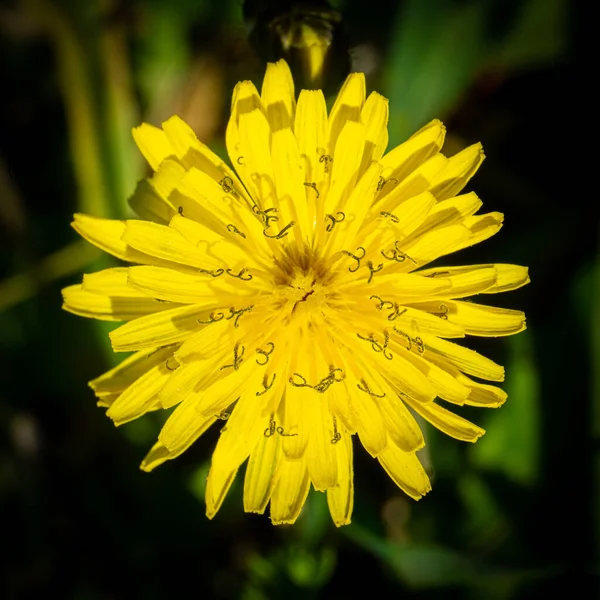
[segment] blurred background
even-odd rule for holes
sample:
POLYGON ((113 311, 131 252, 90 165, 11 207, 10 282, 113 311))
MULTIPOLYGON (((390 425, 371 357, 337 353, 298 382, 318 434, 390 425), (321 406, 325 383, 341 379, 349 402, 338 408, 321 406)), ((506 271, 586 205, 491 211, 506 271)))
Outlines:
POLYGON ((600 329, 595 311, 599 305, 598 199, 583 189, 581 132, 589 119, 585 104, 587 79, 578 76, 584 18, 569 0, 447 0, 271 2, 267 0, 0 0, 0 499, 3 518, 0 594, 3 598, 37 598, 44 594, 80 600, 175 597, 186 592, 202 598, 355 598, 367 591, 372 597, 521 599, 573 592, 576 581, 586 599, 598 597, 600 382, 600 329), (154 413, 117 430, 98 407, 86 383, 122 358, 109 350, 106 325, 61 312, 60 288, 112 262, 78 238, 69 225, 73 211, 118 218, 129 215, 126 199, 147 170, 129 131, 143 120, 156 125, 178 112, 217 153, 225 155, 223 139, 232 88, 239 79, 261 81, 266 61, 287 56, 298 80, 308 81, 303 59, 309 37, 328 50, 322 84, 331 99, 349 70, 365 71, 369 87, 390 98, 390 148, 436 116, 444 120, 449 132, 445 149, 448 154, 481 140, 488 158, 470 186, 484 200, 484 209, 505 212, 505 227, 498 236, 453 258, 455 264, 506 262, 530 265, 531 285, 494 299, 500 306, 526 310, 529 330, 511 339, 473 340, 469 344, 506 366, 508 401, 500 410, 461 411, 489 431, 476 445, 462 444, 430 429, 427 433, 433 492, 417 504, 404 495, 364 451, 356 452, 356 494, 353 524, 338 530, 331 524, 323 494, 313 493, 295 527, 272 528, 267 516, 243 514, 240 485, 234 488, 214 521, 205 519, 203 492, 214 435, 209 433, 181 457, 146 475, 137 467, 159 431, 163 416, 154 413))

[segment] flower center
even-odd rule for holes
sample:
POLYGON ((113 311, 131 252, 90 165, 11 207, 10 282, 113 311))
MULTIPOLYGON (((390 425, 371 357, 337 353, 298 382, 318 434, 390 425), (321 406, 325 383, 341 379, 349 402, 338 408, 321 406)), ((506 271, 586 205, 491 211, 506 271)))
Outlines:
POLYGON ((290 318, 313 317, 321 313, 319 309, 326 304, 333 276, 324 266, 319 256, 309 249, 297 249, 291 249, 284 255, 275 261, 276 268, 274 274, 275 291, 274 298, 277 310, 282 310, 290 318))

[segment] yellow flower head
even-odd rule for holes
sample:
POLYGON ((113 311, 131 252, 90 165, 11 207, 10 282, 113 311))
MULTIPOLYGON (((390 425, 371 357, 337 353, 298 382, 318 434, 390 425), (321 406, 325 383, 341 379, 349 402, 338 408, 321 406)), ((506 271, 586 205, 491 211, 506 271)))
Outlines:
POLYGON ((388 100, 373 91, 366 100, 364 75, 356 72, 347 78, 328 116, 322 91, 302 90, 296 103, 294 85, 287 63, 268 64, 261 94, 249 80, 236 85, 225 139, 235 172, 200 142, 182 120, 173 116, 159 129, 145 123, 133 131, 136 143, 156 173, 139 184, 130 204, 144 220, 115 221, 76 214, 73 226, 88 241, 134 266, 115 268, 84 276, 83 283, 64 289, 64 308, 82 316, 126 322, 110 334, 114 351, 135 351, 118 366, 90 383, 100 401, 117 426, 155 409, 174 409, 141 467, 147 471, 181 454, 215 422, 221 431, 212 459, 206 490, 207 516, 214 517, 241 465, 245 462, 244 509, 262 514, 269 503, 272 523, 294 523, 311 487, 325 492, 335 525, 349 524, 353 505, 353 434, 406 494, 417 500, 431 489, 416 452, 425 445, 416 414, 456 439, 475 442, 485 431, 446 409, 445 404, 497 407, 507 396, 497 387, 474 380, 503 381, 504 368, 449 338, 512 335, 525 329, 524 313, 465 301, 468 296, 513 290, 528 282, 527 268, 504 264, 424 268, 434 260, 493 236, 502 225, 501 213, 475 214, 482 204, 474 192, 458 195, 484 159, 479 143, 449 159, 440 152, 446 130, 435 120, 386 155, 388 100))

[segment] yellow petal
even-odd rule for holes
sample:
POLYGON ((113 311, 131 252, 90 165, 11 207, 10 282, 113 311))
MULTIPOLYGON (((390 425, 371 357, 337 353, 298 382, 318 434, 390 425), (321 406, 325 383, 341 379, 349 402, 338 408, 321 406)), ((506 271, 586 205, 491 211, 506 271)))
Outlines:
POLYGON ((478 169, 485 157, 481 144, 478 143, 468 147, 449 159, 443 169, 439 171, 432 182, 430 191, 438 200, 442 200, 453 197, 461 191, 478 169))
POLYGON ((330 187, 325 200, 325 209, 327 213, 334 213, 344 208, 347 199, 355 186, 365 141, 365 128, 362 123, 348 120, 339 134, 333 155, 333 164, 330 187))
POLYGON ((431 187, 438 174, 446 166, 448 159, 439 153, 432 156, 404 178, 400 183, 396 184, 395 178, 390 178, 384 186, 382 192, 388 190, 389 194, 387 201, 391 203, 394 202, 398 204, 416 195, 427 191, 431 191, 431 187))
POLYGON ((212 464, 208 475, 205 493, 206 509, 206 514, 207 518, 212 519, 216 514, 220 508, 234 480, 237 473, 237 469, 226 471, 219 467, 212 464))
POLYGON ((161 196, 153 185, 151 180, 145 179, 138 183, 133 194, 128 200, 129 205, 134 212, 142 218, 163 224, 167 224, 175 213, 175 210, 166 199, 161 196))
POLYGON ((471 375, 484 379, 492 381, 504 381, 504 369, 496 363, 472 350, 454 343, 432 336, 424 334, 423 337, 425 348, 425 356, 430 351, 447 360, 462 371, 471 375))
POLYGON ((471 231, 464 224, 459 224, 430 231, 423 235, 416 238, 410 242, 404 242, 401 249, 413 260, 406 263, 414 261, 419 266, 423 266, 432 261, 445 255, 450 254, 471 244, 469 243, 472 237, 471 231))
POLYGON ((465 248, 470 247, 483 241, 496 234, 502 226, 504 216, 502 213, 494 212, 482 215, 469 217, 463 221, 464 226, 468 229, 470 233, 467 239, 456 245, 452 252, 465 248))
POLYGON ((287 64, 284 60, 280 60, 275 63, 268 63, 261 91, 261 99, 272 131, 275 132, 285 128, 291 128, 293 123, 295 104, 294 84, 291 72, 287 64))
POLYGON ((347 389, 350 397, 351 407, 357 418, 357 429, 360 440, 365 449, 373 456, 377 456, 384 451, 387 445, 386 432, 384 421, 380 409, 371 396, 357 389, 357 382, 355 378, 348 382, 347 389))
POLYGON ((197 320, 207 320, 215 307, 209 307, 197 305, 181 306, 176 308, 141 317, 116 329, 109 334, 113 348, 117 352, 123 351, 140 350, 146 348, 153 348, 183 341, 201 327, 197 320))
POLYGON ((378 161, 382 156, 388 144, 388 132, 387 128, 389 113, 389 100, 376 92, 372 92, 367 99, 361 111, 361 120, 366 127, 365 142, 365 148, 360 169, 361 173, 365 171, 372 161, 378 161))
POLYGON ((306 402, 311 404, 310 417, 310 435, 305 455, 308 470, 314 488, 319 491, 323 491, 337 485, 338 480, 336 452, 332 441, 334 434, 332 416, 330 412, 327 398, 325 394, 315 394, 306 402))
POLYGON ((495 264, 491 265, 496 269, 497 275, 496 285, 487 290, 486 293, 496 293, 514 290, 519 288, 529 283, 530 279, 528 273, 528 268, 526 267, 508 264, 495 264))
POLYGON ((98 218, 78 213, 74 215, 74 221, 70 224, 79 234, 89 242, 101 249, 118 258, 125 261, 144 264, 168 266, 169 263, 153 256, 138 251, 126 244, 121 238, 125 232, 126 222, 124 221, 98 218))
POLYGON ((137 220, 128 220, 122 237, 123 241, 141 252, 169 261, 179 264, 193 267, 211 269, 216 266, 214 260, 207 259, 206 255, 190 243, 180 234, 172 228, 152 222, 137 220))
POLYGON ((220 376, 218 363, 222 362, 225 353, 221 352, 215 356, 211 356, 209 360, 202 360, 198 359, 191 363, 178 366, 177 357, 171 361, 171 368, 177 367, 160 392, 159 397, 160 402, 163 408, 169 408, 177 404, 185 399, 197 394, 208 387, 220 376))
POLYGON ((280 446, 280 436, 276 435, 268 437, 263 436, 259 440, 250 457, 246 470, 244 485, 244 511, 249 512, 263 514, 276 484, 279 471, 279 464, 283 457, 280 446))
POLYGON ((351 190, 348 200, 344 203, 345 220, 334 228, 330 234, 328 240, 332 246, 338 249, 354 248, 363 238, 363 224, 375 196, 382 166, 373 162, 351 190))
POLYGON ((337 461, 338 484, 334 487, 327 490, 327 500, 331 516, 334 522, 337 527, 349 524, 352 516, 354 495, 353 480, 353 456, 352 439, 350 435, 346 434, 341 434, 341 438, 336 445, 335 450, 337 461))
POLYGON ((160 129, 146 123, 144 123, 138 127, 133 128, 132 132, 135 141, 138 147, 154 171, 157 170, 160 165, 165 158, 174 154, 174 151, 165 133, 160 129))
POLYGON ((380 161, 384 168, 382 175, 386 182, 380 192, 379 199, 383 198, 393 191, 398 184, 430 158, 441 150, 445 137, 445 128, 439 120, 434 120, 412 135, 407 141, 393 149, 381 158, 380 161))
MULTIPOLYGON (((235 86, 232 98, 232 107, 231 116, 228 123, 225 137, 227 150, 231 161, 236 171, 246 186, 251 183, 250 174, 246 164, 240 144, 240 134, 238 124, 240 114, 246 114, 256 109, 262 110, 262 104, 257 90, 253 83, 249 81, 242 81, 235 86)), ((248 191, 252 194, 252 189, 247 187, 248 191)))
POLYGON ((270 517, 273 525, 289 524, 293 524, 296 520, 306 500, 310 486, 310 481, 305 462, 302 460, 293 461, 284 459, 281 463, 278 481, 272 494, 270 506, 270 517))
POLYGON ((247 290, 245 294, 243 289, 236 294, 235 286, 230 285, 229 281, 216 282, 211 274, 215 271, 194 275, 166 268, 141 266, 129 268, 128 280, 131 288, 163 300, 188 304, 195 303, 201 303, 205 305, 225 305, 250 296, 251 290, 247 290))
POLYGON ((449 411, 434 402, 425 405, 406 399, 415 411, 437 428, 448 435, 462 441, 474 442, 485 433, 484 429, 449 411))
POLYGON ((446 267, 439 267, 419 270, 417 274, 429 277, 441 277, 452 281, 452 289, 448 297, 457 298, 482 293, 497 293, 517 289, 529 283, 528 268, 520 266, 507 264, 483 264, 477 265, 446 267), (492 270, 494 274, 494 281, 490 283, 492 270))
MULTIPOLYGON (((460 405, 465 404, 470 395, 470 389, 458 381, 457 375, 461 373, 456 369, 451 369, 451 372, 439 366, 432 361, 428 355, 426 360, 417 354, 406 352, 405 357, 428 378, 435 390, 436 395, 447 401, 460 405)), ((403 449, 402 444, 397 444, 403 449)))
POLYGON ((434 387, 428 379, 410 362, 404 357, 404 353, 396 353, 391 361, 379 360, 379 369, 381 374, 396 391, 410 396, 421 402, 426 403, 432 400, 436 395, 434 387))
POLYGON ((243 180, 251 194, 259 203, 262 208, 267 208, 276 206, 275 202, 276 196, 270 145, 270 130, 268 122, 261 110, 257 109, 251 112, 240 114, 239 119, 239 151, 243 157, 244 165, 248 173, 243 180))
MULTIPOLYGON (((361 112, 365 101, 366 91, 365 77, 363 73, 351 73, 345 81, 335 101, 328 119, 328 149, 330 154, 333 154, 338 144, 338 139, 342 131, 349 121, 360 122, 361 112)), ((362 148, 358 157, 358 165, 362 154, 362 148)))
MULTIPOLYGON (((262 373, 256 369, 256 365, 253 360, 245 359, 239 367, 234 370, 233 364, 224 364, 218 369, 227 375, 218 380, 207 388, 203 394, 202 400, 198 406, 198 411, 205 416, 220 413, 231 405, 240 395, 244 389, 250 389, 255 404, 266 414, 266 407, 261 403, 256 403, 254 390, 260 391, 262 387, 260 383, 262 379, 262 373)), ((235 359, 234 351, 232 350, 229 357, 222 362, 232 363, 235 359)))
POLYGON ((287 224, 292 221, 298 224, 299 228, 294 228, 296 239, 300 244, 310 240, 310 232, 312 225, 309 221, 302 165, 295 137, 290 129, 286 128, 272 133, 272 157, 276 188, 277 202, 282 223, 287 224))
MULTIPOLYGON (((370 228, 376 228, 375 237, 382 248, 392 244, 397 240, 404 240, 421 225, 436 203, 435 197, 428 192, 423 192, 403 202, 397 207, 395 201, 390 204, 383 202, 377 203, 371 210, 372 223, 370 228), (388 208, 394 212, 389 212, 388 208)), ((373 238, 369 237, 365 239, 365 245, 369 245, 373 238)))
POLYGON ((84 291, 109 296, 118 296, 139 298, 146 296, 130 286, 127 279, 128 269, 121 267, 107 269, 91 274, 84 274, 82 286, 84 291))
POLYGON ((128 260, 127 244, 120 239, 125 230, 125 222, 116 220, 104 219, 78 213, 74 215, 74 220, 71 225, 78 233, 88 241, 104 251, 117 257, 123 260, 128 260))
POLYGON ((378 458, 379 462, 397 486, 413 499, 418 500, 424 495, 431 490, 429 479, 418 458, 414 453, 405 453, 393 444, 388 444, 387 448, 378 458))
POLYGON ((282 444, 282 450, 287 459, 292 460, 298 460, 303 457, 308 441, 310 428, 310 424, 305 408, 306 402, 312 400, 311 396, 316 392, 290 385, 285 388, 284 412, 283 427, 285 432, 289 434, 283 437, 282 444))
POLYGON ((216 417, 212 416, 208 417, 202 417, 197 413, 195 401, 185 401, 174 410, 165 423, 158 437, 160 443, 164 445, 171 453, 181 453, 186 449, 203 433, 216 421, 216 417))
MULTIPOLYGON (((368 374, 375 387, 372 391, 376 393, 375 401, 380 408, 388 434, 392 442, 406 452, 412 452, 422 448, 425 444, 421 428, 405 405, 392 388, 378 373, 374 372, 368 374)), ((362 382, 363 387, 368 382, 362 382)))
POLYGON ((169 346, 169 347, 150 350, 146 350, 135 353, 128 357, 115 367, 88 383, 96 394, 105 394, 120 393, 124 391, 140 377, 150 369, 155 366, 162 363, 170 358, 174 352, 177 346, 169 346))
POLYGON ((159 302, 140 293, 136 296, 130 294, 126 296, 107 296, 86 291, 82 285, 73 285, 62 289, 63 301, 63 309, 80 316, 110 321, 125 321, 132 320, 169 309, 172 305, 159 302))
POLYGON ((429 334, 447 338, 458 338, 466 336, 464 327, 460 324, 455 323, 448 319, 444 319, 443 313, 445 304, 438 302, 415 304, 416 309, 411 307, 407 302, 403 306, 403 312, 399 317, 394 320, 394 327, 405 334, 409 333, 413 338, 421 334, 429 334), (439 305, 443 307, 438 310, 439 305), (426 311, 431 309, 431 313, 426 311))
POLYGON ((460 372, 457 376, 457 380, 471 390, 468 398, 464 404, 481 407, 496 408, 502 405, 507 400, 507 394, 501 389, 495 386, 480 383, 472 380, 460 372))
POLYGON ((439 227, 445 227, 460 222, 464 219, 473 215, 483 205, 475 193, 469 193, 437 203, 419 228, 414 232, 414 236, 422 235, 426 232, 439 227))
POLYGON ((249 391, 241 395, 223 428, 213 455, 213 466, 226 471, 235 470, 250 454, 259 442, 260 438, 264 437, 264 433, 269 431, 269 418, 265 411, 264 404, 257 399, 254 391, 249 391))
MULTIPOLYGON (((305 182, 314 182, 318 185, 323 179, 325 166, 324 161, 320 161, 321 157, 327 154, 327 114, 325 100, 321 90, 302 90, 299 96, 295 120, 294 130, 297 141, 300 158, 304 160, 305 182)), ((309 187, 306 193, 310 193, 309 187)))
POLYGON ((476 335, 486 337, 495 337, 515 334, 525 330, 525 314, 521 311, 481 305, 470 302, 452 301, 446 301, 445 305, 449 308, 445 317, 450 321, 463 326, 467 335, 476 335))
POLYGON ((161 363, 151 368, 143 375, 127 388, 111 406, 106 413, 114 422, 118 426, 128 422, 138 417, 147 412, 147 408, 157 400, 157 394, 170 376, 171 372, 165 363, 161 363))

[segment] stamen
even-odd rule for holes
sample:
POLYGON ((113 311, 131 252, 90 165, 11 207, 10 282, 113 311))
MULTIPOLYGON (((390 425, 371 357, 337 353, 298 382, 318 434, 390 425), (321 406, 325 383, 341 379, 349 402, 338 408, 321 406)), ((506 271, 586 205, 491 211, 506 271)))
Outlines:
POLYGON ((381 191, 386 183, 394 181, 397 185, 399 181, 395 178, 391 178, 386 180, 383 176, 380 176, 377 187, 377 191, 381 191))
POLYGON ((243 361, 244 351, 245 353, 245 347, 238 344, 240 343, 236 343, 234 347, 234 356, 233 363, 229 365, 222 366, 220 370, 223 370, 227 368, 233 368, 236 372, 240 366, 243 361), (241 352, 239 351, 241 347, 241 352))
POLYGON ((276 423, 273 417, 271 415, 268 428, 264 430, 264 437, 268 437, 267 438, 271 437, 275 434, 276 428, 276 423))
POLYGON ((394 224, 399 223, 399 218, 395 215, 392 213, 384 211, 380 212, 380 215, 385 218, 389 218, 391 222, 396 223, 394 224))
POLYGON ((243 281, 247 281, 252 280, 253 276, 249 272, 248 268, 244 268, 240 270, 238 274, 233 273, 232 269, 228 269, 227 268, 226 273, 232 277, 237 278, 243 281))
POLYGON ((219 183, 219 184, 225 193, 230 194, 235 197, 239 196, 237 192, 233 187, 233 180, 229 176, 225 176, 219 183))
POLYGON ((357 337, 372 344, 372 349, 376 352, 382 352, 385 358, 392 361, 393 356, 387 348, 389 341, 389 334, 386 329, 383 333, 384 337, 384 341, 383 344, 377 341, 373 333, 369 334, 369 337, 362 336, 361 334, 357 333, 357 337))
POLYGON ((373 275, 377 272, 381 271, 383 268, 383 264, 379 264, 377 268, 373 268, 373 263, 372 261, 368 261, 367 265, 370 271, 370 274, 368 279, 367 284, 370 284, 373 278, 373 275))
POLYGON ((320 195, 319 192, 319 190, 317 188, 316 182, 304 182, 304 186, 312 188, 316 193, 316 198, 318 199, 320 195))
POLYGON ((394 302, 393 305, 393 311, 387 316, 388 320, 392 321, 399 317, 403 314, 407 312, 407 311, 406 307, 401 310, 398 304, 394 302))
POLYGON ((431 278, 433 278, 442 275, 448 275, 452 274, 448 271, 436 271, 425 276, 431 278))
POLYGON ((313 389, 319 393, 324 393, 334 383, 343 381, 345 379, 345 375, 342 369, 336 368, 331 364, 329 373, 326 377, 314 385, 309 384, 304 376, 298 373, 293 373, 288 382, 295 387, 308 387, 313 389))
POLYGON ((268 238, 273 239, 281 239, 286 236, 287 236, 288 232, 289 229, 295 225, 295 221, 292 221, 286 225, 278 234, 274 235, 268 234, 265 228, 262 233, 268 238))
POLYGON ((207 274, 215 278, 221 276, 224 272, 225 271, 221 268, 212 271, 200 268, 198 270, 200 273, 207 274))
POLYGON ((209 317, 208 321, 204 321, 200 319, 197 319, 197 322, 201 324, 209 324, 217 322, 223 319, 225 314, 219 311, 213 311, 209 316, 209 317))
POLYGON ((406 312, 408 310, 405 308, 401 310, 399 306, 396 302, 387 301, 376 295, 372 295, 369 299, 375 299, 379 300, 379 305, 376 309, 381 310, 384 308, 393 310, 388 316, 388 320, 392 321, 394 320, 406 312))
POLYGON ((331 444, 335 444, 339 442, 341 439, 341 435, 338 430, 337 427, 337 420, 335 416, 333 416, 333 421, 334 435, 332 439, 330 440, 331 444))
POLYGON ((257 357, 256 362, 257 364, 262 366, 266 365, 269 361, 271 355, 275 348, 275 347, 274 343, 270 342, 267 342, 267 346, 271 346, 269 350, 263 350, 259 348, 256 349, 256 352, 261 355, 265 357, 265 362, 260 362, 258 358, 257 357))
POLYGON ((406 351, 411 351, 412 345, 412 340, 408 334, 398 329, 397 329, 394 325, 393 330, 401 336, 407 341, 408 345, 406 349, 408 350, 406 351))
POLYGON ((396 302, 387 301, 376 295, 372 295, 369 299, 373 299, 374 298, 379 300, 379 305, 376 309, 381 310, 384 308, 393 310, 388 316, 388 320, 392 321, 394 320, 406 312, 408 310, 405 308, 401 310, 399 306, 396 302))
POLYGON ((183 206, 179 206, 177 210, 178 210, 178 214, 182 216, 184 216, 184 211, 183 206))
POLYGON ((272 379, 270 383, 268 383, 267 375, 264 375, 263 380, 263 385, 264 389, 260 391, 255 394, 257 396, 261 396, 271 389, 274 383, 276 377, 276 373, 273 373, 273 375, 272 379))
POLYGON ((180 366, 178 362, 175 367, 171 367, 169 364, 169 362, 170 358, 166 360, 165 363, 166 368, 170 371, 176 371, 179 367, 180 366))
POLYGON ((399 263, 403 263, 407 259, 411 260, 415 265, 418 262, 416 261, 400 249, 398 240, 396 240, 393 248, 386 251, 382 249, 381 254, 388 260, 393 260, 399 263))
POLYGON ((278 209, 273 207, 261 210, 258 205, 254 204, 252 208, 253 212, 263 220, 263 226, 266 230, 270 225, 271 221, 277 222, 280 219, 277 215, 278 209), (276 214, 270 214, 274 212, 276 214))
POLYGON ((404 332, 398 329, 394 325, 393 329, 396 333, 403 337, 408 343, 406 350, 411 351, 413 343, 416 347, 419 354, 423 354, 425 350, 423 339, 418 336, 414 338, 410 338, 410 336, 404 332))
POLYGON ((246 234, 241 231, 233 224, 228 224, 227 226, 227 230, 232 233, 234 233, 241 236, 241 237, 245 239, 246 238, 246 234))
POLYGON ((448 306, 442 303, 439 308, 442 312, 438 316, 442 319, 447 321, 448 317, 449 310, 448 306))
POLYGON ((299 435, 296 433, 293 434, 285 433, 282 426, 276 427, 276 422, 272 414, 270 418, 269 426, 264 432, 264 436, 268 438, 273 436, 276 432, 280 435, 286 437, 291 437, 299 435))
POLYGON ((379 300, 379 305, 376 309, 381 310, 385 307, 390 309, 394 307, 394 303, 390 301, 386 301, 380 297, 376 295, 372 295, 369 299, 375 299, 379 300))
POLYGON ((237 164, 242 165, 244 164, 244 160, 243 162, 244 157, 242 156, 238 156, 236 160, 237 164))
POLYGON ((326 214, 325 217, 331 220, 326 226, 326 231, 330 233, 333 229, 336 223, 339 223, 345 220, 346 214, 340 211, 335 214, 336 215, 326 214))
POLYGON ((244 307, 238 310, 235 309, 235 307, 229 307, 230 315, 225 318, 228 320, 234 319, 234 328, 238 328, 239 324, 239 319, 243 314, 251 312, 254 306, 255 305, 249 305, 251 306, 244 307))
POLYGON ((364 379, 361 379, 361 382, 357 384, 357 388, 373 397, 378 398, 382 398, 386 396, 385 392, 382 394, 378 394, 372 391, 364 379))
POLYGON ((324 166, 324 172, 327 173, 329 172, 329 164, 333 162, 333 158, 329 155, 324 155, 320 156, 319 161, 321 163, 325 163, 324 166))
POLYGON ((425 350, 423 341, 420 337, 416 337, 413 341, 417 347, 417 351, 421 354, 423 354, 425 350))
POLYGON ((349 270, 352 273, 356 272, 360 267, 360 261, 364 258, 366 254, 366 250, 362 247, 357 247, 357 252, 358 250, 362 251, 362 255, 360 257, 353 254, 348 251, 343 250, 342 253, 347 255, 354 259, 357 263, 355 268, 349 267, 348 271, 349 270))

